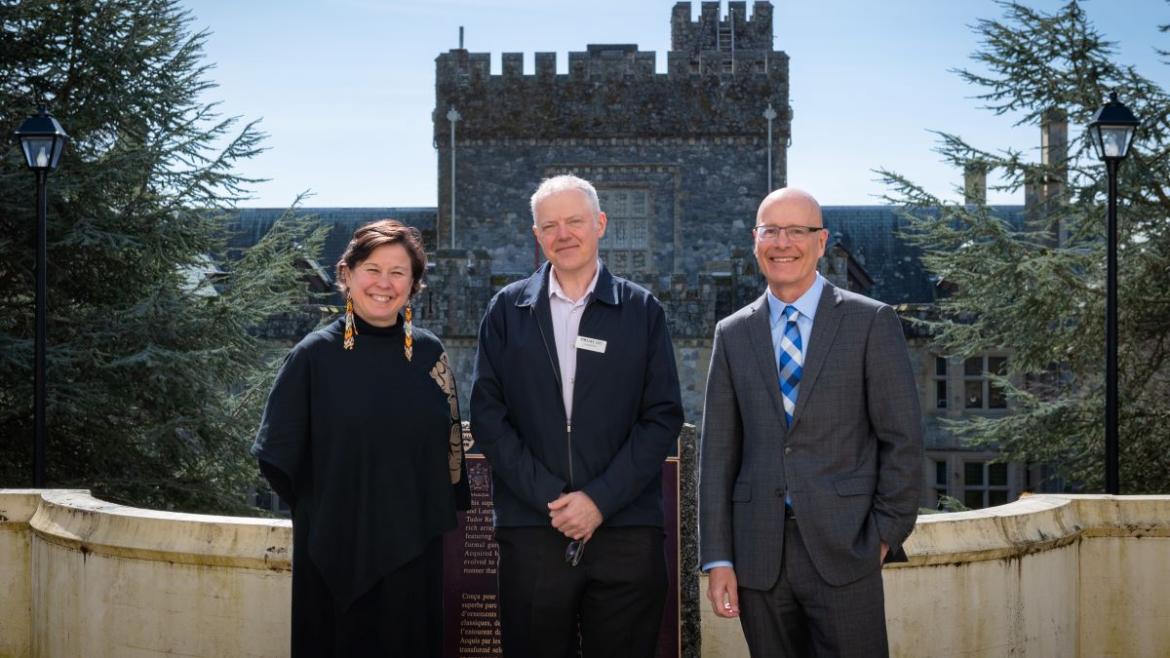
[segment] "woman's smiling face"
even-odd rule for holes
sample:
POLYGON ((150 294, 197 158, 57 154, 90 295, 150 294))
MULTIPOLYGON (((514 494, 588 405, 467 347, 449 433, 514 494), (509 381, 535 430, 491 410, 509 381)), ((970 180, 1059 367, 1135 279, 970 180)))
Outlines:
POLYGON ((392 243, 375 248, 366 259, 358 262, 352 270, 347 270, 346 282, 355 313, 371 325, 382 327, 390 326, 396 323, 398 314, 410 297, 413 280, 410 254, 401 243, 392 243))

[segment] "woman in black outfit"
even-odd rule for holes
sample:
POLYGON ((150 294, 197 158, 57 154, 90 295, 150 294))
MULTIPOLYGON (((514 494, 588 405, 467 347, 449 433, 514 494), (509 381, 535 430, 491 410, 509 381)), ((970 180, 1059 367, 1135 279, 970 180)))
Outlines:
POLYGON ((271 486, 293 509, 293 535, 292 656, 439 656, 442 643, 442 534, 456 526, 456 509, 468 509, 469 499, 454 378, 441 342, 431 333, 413 326, 409 298, 421 289, 426 259, 418 231, 390 219, 365 225, 357 230, 337 266, 337 283, 347 299, 345 316, 305 337, 288 355, 271 390, 252 451, 271 486))

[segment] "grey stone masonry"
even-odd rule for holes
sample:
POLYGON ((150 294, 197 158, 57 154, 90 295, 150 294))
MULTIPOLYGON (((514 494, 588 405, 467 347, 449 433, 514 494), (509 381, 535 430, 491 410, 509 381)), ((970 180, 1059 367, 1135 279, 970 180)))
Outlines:
POLYGON ((452 50, 437 56, 434 138, 438 153, 438 212, 435 237, 445 247, 451 247, 453 209, 455 248, 487 249, 495 273, 512 276, 531 271, 539 258, 531 236, 528 198, 544 177, 572 172, 595 183, 612 224, 602 252, 612 269, 658 291, 671 287, 680 273, 694 286, 711 261, 727 261, 731 255, 727 235, 749 231, 759 199, 786 181, 786 146, 790 133, 788 55, 772 49, 772 6, 766 2, 755 2, 749 18, 746 3, 733 1, 724 17, 715 3, 704 3, 698 21, 690 21, 690 3, 676 3, 671 17, 672 49, 667 55, 666 73, 657 73, 656 53, 641 51, 633 44, 588 45, 584 51, 568 53, 567 73, 557 74, 556 53, 535 53, 535 71, 525 72, 522 53, 503 53, 501 72, 491 73, 490 54, 452 50), (452 144, 451 108, 458 112, 452 144), (764 113, 770 106, 775 114, 769 123, 764 113), (452 208, 452 170, 456 176, 452 208))
POLYGON ((736 52, 748 56, 767 57, 772 48, 772 36, 773 9, 770 2, 753 2, 752 18, 748 19, 746 1, 729 1, 727 17, 720 17, 719 2, 706 1, 701 3, 700 18, 697 22, 690 20, 691 2, 677 2, 673 8, 671 22, 672 52, 687 53, 696 58, 704 51, 736 52))

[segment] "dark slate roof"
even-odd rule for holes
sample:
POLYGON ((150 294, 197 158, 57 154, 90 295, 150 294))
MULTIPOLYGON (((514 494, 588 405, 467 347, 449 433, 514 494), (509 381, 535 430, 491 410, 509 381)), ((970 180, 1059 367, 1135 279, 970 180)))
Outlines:
MULTIPOLYGON (((830 232, 830 243, 839 242, 875 281, 867 295, 890 304, 934 302, 935 282, 921 265, 919 249, 900 237, 900 232, 909 224, 900 209, 893 206, 823 206, 823 219, 830 232)), ((393 218, 420 229, 428 248, 434 249, 437 209, 433 207, 408 207, 404 208, 300 208, 295 211, 297 216, 314 217, 321 223, 332 227, 318 262, 330 274, 353 233, 360 225, 378 219, 393 218)), ((287 209, 279 208, 245 208, 235 210, 234 231, 229 247, 242 248, 255 244, 287 209)), ((993 206, 992 211, 1017 226, 1023 226, 1024 206, 993 206)))
MULTIPOLYGON (((357 228, 372 221, 390 218, 417 228, 423 233, 424 245, 433 248, 437 210, 433 207, 405 207, 401 208, 297 208, 295 216, 309 218, 331 227, 318 261, 322 268, 332 275, 333 269, 357 228)), ((242 208, 228 212, 234 219, 229 220, 233 235, 229 242, 229 248, 246 248, 258 242, 288 209, 284 208, 242 208)))
MULTIPOLYGON (((839 241, 873 279, 874 285, 866 295, 890 304, 913 303, 929 303, 935 300, 935 282, 924 268, 920 260, 921 251, 900 236, 900 232, 909 225, 900 208, 892 206, 822 206, 823 222, 830 232, 830 244, 839 241)), ((1023 224, 1024 206, 992 206, 993 212, 1018 226, 1023 224)))

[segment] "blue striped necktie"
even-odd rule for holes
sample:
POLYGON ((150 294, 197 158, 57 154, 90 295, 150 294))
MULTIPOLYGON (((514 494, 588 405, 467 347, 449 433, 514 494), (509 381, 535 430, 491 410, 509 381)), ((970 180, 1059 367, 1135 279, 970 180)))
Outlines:
POLYGON ((778 361, 779 381, 787 423, 791 427, 798 394, 798 388, 802 373, 802 344, 800 332, 796 320, 799 314, 798 310, 792 305, 788 305, 782 310, 787 322, 780 340, 778 361))

